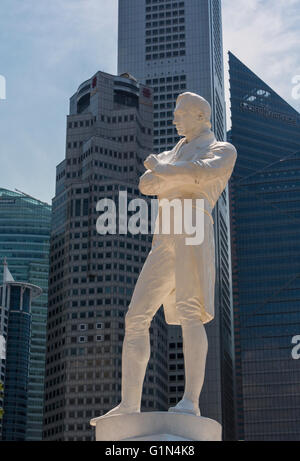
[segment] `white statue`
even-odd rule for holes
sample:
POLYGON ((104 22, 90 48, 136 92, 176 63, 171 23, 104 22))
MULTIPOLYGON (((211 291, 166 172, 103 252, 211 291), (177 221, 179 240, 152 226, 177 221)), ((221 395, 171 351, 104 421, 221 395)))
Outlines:
POLYGON ((166 198, 170 199, 199 198, 204 199, 204 242, 199 245, 186 245, 183 235, 154 235, 152 249, 147 258, 136 285, 125 321, 125 335, 122 358, 122 402, 103 417, 140 412, 141 397, 145 373, 150 354, 149 327, 153 317, 161 305, 164 305, 166 319, 168 323, 182 326, 183 343, 185 366, 185 390, 183 398, 175 407, 168 409, 172 412, 186 413, 199 416, 199 397, 203 385, 208 344, 204 324, 212 320, 214 316, 215 258, 213 222, 211 214, 232 173, 236 159, 236 150, 231 144, 224 142, 217 142, 211 128, 211 107, 205 99, 193 93, 184 93, 178 97, 174 117, 174 123, 179 134, 184 137, 173 150, 156 155, 150 155, 144 163, 147 170, 140 180, 139 189, 143 194, 157 196, 159 200, 166 198))

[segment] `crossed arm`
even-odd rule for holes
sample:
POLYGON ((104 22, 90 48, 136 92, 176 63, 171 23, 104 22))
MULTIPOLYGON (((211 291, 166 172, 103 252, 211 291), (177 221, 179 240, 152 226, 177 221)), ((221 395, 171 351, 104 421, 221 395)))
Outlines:
POLYGON ((140 180, 140 191, 146 195, 158 195, 161 182, 171 180, 177 182, 188 184, 199 184, 204 180, 212 180, 225 175, 232 171, 236 158, 236 152, 233 146, 226 145, 219 148, 214 149, 214 151, 209 153, 207 157, 203 159, 200 158, 193 161, 179 161, 173 164, 167 163, 162 163, 159 158, 161 156, 150 155, 144 163, 147 170, 140 180))

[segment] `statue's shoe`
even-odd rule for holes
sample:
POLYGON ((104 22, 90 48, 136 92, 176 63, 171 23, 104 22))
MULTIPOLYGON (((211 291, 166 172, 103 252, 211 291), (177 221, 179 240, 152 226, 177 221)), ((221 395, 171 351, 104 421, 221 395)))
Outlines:
POLYGON ((136 407, 130 407, 121 404, 114 408, 104 415, 97 418, 92 419, 91 422, 92 425, 96 425, 97 421, 100 419, 108 417, 126 414, 139 413, 140 413, 140 409, 136 407))
POLYGON ((200 411, 198 406, 196 405, 190 400, 183 398, 182 400, 178 402, 178 404, 174 407, 169 408, 168 412, 187 414, 191 414, 196 416, 200 416, 200 411))

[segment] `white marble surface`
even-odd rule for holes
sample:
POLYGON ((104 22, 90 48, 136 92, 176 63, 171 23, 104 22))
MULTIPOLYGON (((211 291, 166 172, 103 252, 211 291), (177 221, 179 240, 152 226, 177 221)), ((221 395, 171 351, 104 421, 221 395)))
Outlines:
POLYGON ((102 417, 91 420, 91 425, 96 428, 96 440, 99 441, 222 441, 222 426, 217 422, 211 419, 193 415, 164 412, 150 412, 148 413, 137 413, 102 417))

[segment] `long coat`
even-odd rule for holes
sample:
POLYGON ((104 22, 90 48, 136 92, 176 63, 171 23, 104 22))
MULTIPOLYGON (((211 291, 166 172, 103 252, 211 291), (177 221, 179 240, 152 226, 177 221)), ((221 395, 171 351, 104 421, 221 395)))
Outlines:
MULTIPOLYGON (((153 171, 148 170, 140 179, 139 189, 144 195, 157 195, 159 200, 166 198, 170 199, 177 198, 199 198, 204 200, 204 240, 202 244, 193 247, 180 256, 181 265, 190 267, 189 280, 198 286, 198 294, 203 323, 211 321, 214 317, 215 262, 215 252, 212 211, 217 201, 225 188, 234 168, 237 155, 235 147, 227 142, 217 142, 213 132, 210 131, 187 143, 185 138, 180 141, 173 150, 164 152, 156 156, 157 164, 153 171), (189 261, 181 260, 189 257, 189 261)), ((179 321, 176 309, 176 286, 164 303, 166 321, 170 324, 178 325, 179 321)))

